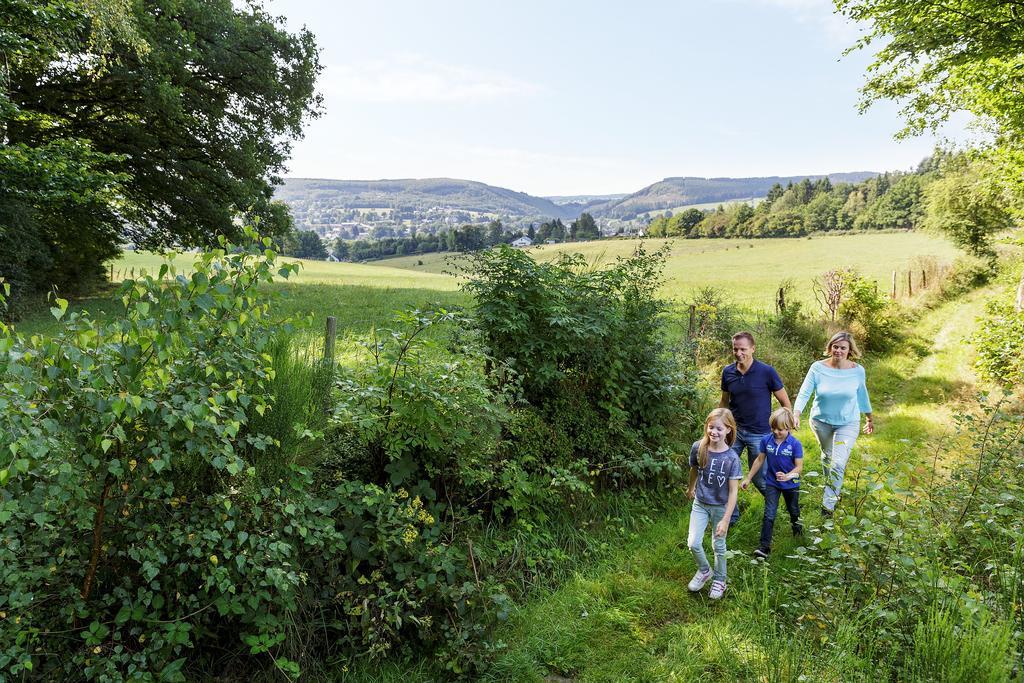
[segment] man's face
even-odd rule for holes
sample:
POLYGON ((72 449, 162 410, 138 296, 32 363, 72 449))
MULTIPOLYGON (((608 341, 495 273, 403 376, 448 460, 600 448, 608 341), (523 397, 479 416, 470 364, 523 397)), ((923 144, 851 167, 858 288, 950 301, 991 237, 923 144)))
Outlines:
POLYGON ((737 363, 744 366, 748 365, 752 361, 755 349, 748 339, 744 338, 734 340, 732 348, 734 357, 737 363))

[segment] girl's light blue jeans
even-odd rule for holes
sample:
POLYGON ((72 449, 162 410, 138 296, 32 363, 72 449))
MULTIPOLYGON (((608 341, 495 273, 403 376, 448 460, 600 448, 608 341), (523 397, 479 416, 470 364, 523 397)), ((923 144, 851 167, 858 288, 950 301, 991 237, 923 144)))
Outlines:
POLYGON ((710 523, 715 561, 714 570, 714 579, 726 582, 726 538, 714 536, 714 529, 724 516, 725 505, 707 505, 694 498, 689 523, 688 544, 697 565, 698 570, 705 571, 710 568, 703 546, 703 536, 710 523))
POLYGON ((811 427, 820 445, 822 465, 825 477, 825 485, 822 504, 828 510, 834 509, 841 493, 846 467, 860 431, 859 422, 835 426, 812 418, 811 427))

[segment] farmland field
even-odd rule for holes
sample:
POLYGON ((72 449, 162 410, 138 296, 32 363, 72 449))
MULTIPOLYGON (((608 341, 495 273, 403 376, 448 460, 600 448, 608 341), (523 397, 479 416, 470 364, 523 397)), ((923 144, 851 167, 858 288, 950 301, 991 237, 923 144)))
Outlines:
MULTIPOLYGON (((940 263, 950 263, 957 254, 956 247, 944 240, 921 232, 901 232, 822 236, 800 239, 722 239, 676 240, 654 239, 644 241, 646 248, 653 250, 669 245, 670 251, 665 270, 667 297, 684 301, 698 288, 709 286, 721 288, 733 302, 757 309, 769 309, 773 304, 773 293, 783 279, 793 278, 799 298, 812 302, 811 279, 829 268, 854 267, 864 275, 877 280, 883 289, 887 288, 893 270, 904 271, 924 257, 933 257, 940 263)), ((528 251, 537 260, 549 260, 567 252, 580 252, 590 263, 601 264, 631 253, 640 242, 636 240, 605 240, 533 247, 528 251)), ((420 274, 439 274, 451 267, 447 257, 439 253, 382 260, 369 267, 385 267, 410 270, 420 274)))
MULTIPOLYGON (((769 310, 773 306, 775 290, 784 279, 793 279, 798 299, 812 303, 811 279, 830 268, 850 266, 877 280, 881 289, 887 290, 893 269, 903 271, 927 256, 946 264, 956 258, 956 248, 946 241, 922 232, 819 236, 808 239, 700 240, 644 240, 646 249, 670 248, 665 270, 664 295, 673 300, 685 303, 696 289, 709 286, 722 289, 732 302, 756 310, 769 310)), ((425 254, 364 263, 339 263, 303 260, 300 274, 277 288, 283 295, 275 305, 281 315, 312 317, 317 328, 328 314, 337 316, 340 329, 358 334, 390 320, 395 310, 438 302, 444 305, 464 304, 468 300, 460 290, 458 277, 450 273, 457 268, 460 256, 449 254, 425 254)), ((596 267, 633 252, 640 240, 604 240, 533 247, 528 252, 538 260, 551 260, 564 253, 579 252, 596 267)), ((115 280, 158 270, 163 257, 146 252, 128 252, 113 264, 115 280)), ((45 312, 21 322, 21 332, 45 331, 53 320, 45 312)), ((115 308, 109 298, 80 301, 79 306, 97 312, 115 308)), ((180 253, 173 259, 179 271, 188 272, 194 256, 180 253)))

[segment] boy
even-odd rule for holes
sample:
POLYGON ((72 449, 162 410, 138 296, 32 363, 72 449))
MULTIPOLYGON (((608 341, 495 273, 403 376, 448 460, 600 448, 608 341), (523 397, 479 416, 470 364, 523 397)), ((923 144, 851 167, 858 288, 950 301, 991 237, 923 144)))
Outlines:
POLYGON ((769 423, 772 432, 761 441, 758 455, 740 486, 745 490, 761 467, 766 466, 764 479, 766 483, 764 495, 765 505, 759 546, 752 554, 758 558, 767 558, 770 553, 772 536, 780 494, 784 500, 791 519, 793 535, 801 535, 803 527, 799 520, 799 478, 803 465, 803 445, 790 433, 795 427, 795 417, 789 408, 779 408, 770 414, 769 423))

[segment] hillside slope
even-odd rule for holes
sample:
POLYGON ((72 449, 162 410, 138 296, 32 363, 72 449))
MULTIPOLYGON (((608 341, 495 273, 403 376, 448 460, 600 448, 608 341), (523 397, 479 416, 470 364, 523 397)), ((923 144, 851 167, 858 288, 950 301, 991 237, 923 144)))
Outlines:
POLYGON ((579 215, 575 207, 564 207, 546 199, 475 181, 443 178, 380 180, 346 180, 290 178, 275 190, 275 197, 289 205, 298 224, 309 224, 334 222, 340 212, 365 208, 391 210, 401 214, 425 214, 433 210, 449 210, 521 218, 530 217, 572 219, 579 215))
MULTIPOLYGON (((797 183, 806 178, 816 180, 825 176, 819 175, 730 178, 670 177, 646 187, 621 199, 594 206, 590 210, 595 217, 616 218, 628 220, 648 211, 669 209, 689 205, 752 198, 764 197, 776 182, 784 187, 790 183, 797 183)), ((829 173, 828 178, 834 183, 846 182, 853 183, 859 182, 879 174, 873 172, 829 173)))

